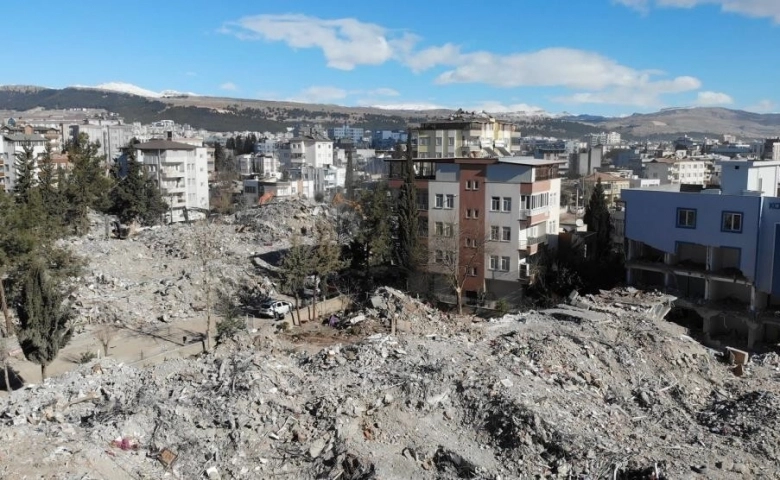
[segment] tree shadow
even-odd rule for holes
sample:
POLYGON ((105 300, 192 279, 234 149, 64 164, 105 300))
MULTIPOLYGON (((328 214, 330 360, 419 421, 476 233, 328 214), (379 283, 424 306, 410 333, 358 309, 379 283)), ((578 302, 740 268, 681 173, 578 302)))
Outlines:
MULTIPOLYGON (((11 390, 17 390, 23 387, 25 383, 24 379, 18 371, 9 366, 8 371, 9 382, 11 390)), ((0 391, 7 391, 5 374, 4 370, 0 368, 0 391)))

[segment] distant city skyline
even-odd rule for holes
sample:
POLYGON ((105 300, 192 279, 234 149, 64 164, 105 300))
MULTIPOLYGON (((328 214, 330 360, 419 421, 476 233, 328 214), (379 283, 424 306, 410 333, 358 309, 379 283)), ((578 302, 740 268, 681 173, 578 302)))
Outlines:
POLYGON ((444 2, 321 2, 294 0, 275 2, 234 1, 227 5, 195 0, 184 6, 143 0, 123 9, 93 0, 67 4, 38 1, 5 4, 6 39, 15 39, 4 52, 6 68, 0 73, 0 84, 37 85, 54 88, 101 85, 122 90, 136 87, 150 95, 166 91, 239 98, 402 108, 458 108, 498 112, 539 110, 616 116, 680 106, 719 106, 763 113, 780 111, 780 96, 773 84, 780 73, 780 62, 770 48, 780 44, 780 0, 527 0, 495 5, 456 0, 444 2))

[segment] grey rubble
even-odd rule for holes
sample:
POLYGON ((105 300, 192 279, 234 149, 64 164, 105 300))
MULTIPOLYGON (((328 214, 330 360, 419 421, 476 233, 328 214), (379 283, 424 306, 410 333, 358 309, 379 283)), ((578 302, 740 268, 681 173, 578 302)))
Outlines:
POLYGON ((744 377, 737 377, 709 350, 686 336, 682 328, 652 316, 670 299, 660 295, 623 289, 575 299, 576 306, 564 305, 550 311, 533 311, 481 323, 425 317, 436 313, 400 293, 387 290, 363 314, 368 320, 419 311, 413 321, 432 325, 426 332, 404 332, 395 337, 382 333, 308 353, 295 349, 284 336, 267 332, 219 347, 214 354, 137 369, 103 360, 99 369, 87 366, 40 385, 17 391, 0 404, 0 477, 28 477, 56 466, 49 479, 115 478, 237 478, 417 479, 450 478, 512 479, 538 476, 554 478, 612 478, 642 473, 670 478, 774 478, 778 475, 777 356, 754 356, 744 377), (167 472, 157 457, 164 447, 178 456, 167 472), (125 437, 137 450, 111 447, 112 441, 125 437))

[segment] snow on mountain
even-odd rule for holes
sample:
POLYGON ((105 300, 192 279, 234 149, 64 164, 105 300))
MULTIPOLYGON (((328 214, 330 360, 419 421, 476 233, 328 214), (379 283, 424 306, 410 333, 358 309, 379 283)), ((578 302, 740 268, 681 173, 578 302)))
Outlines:
POLYGON ((77 88, 87 88, 112 91, 115 92, 124 93, 151 98, 160 98, 172 96, 188 95, 189 96, 197 96, 196 94, 180 92, 173 90, 165 90, 161 92, 157 92, 150 90, 125 82, 108 82, 93 86, 76 85, 77 88))

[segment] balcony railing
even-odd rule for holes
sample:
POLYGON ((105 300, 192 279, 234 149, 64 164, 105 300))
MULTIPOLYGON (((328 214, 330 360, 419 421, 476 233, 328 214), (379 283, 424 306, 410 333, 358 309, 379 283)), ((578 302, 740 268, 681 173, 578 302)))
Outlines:
POLYGON ((537 245, 546 242, 546 234, 541 236, 531 237, 525 239, 521 238, 519 241, 519 249, 526 249, 531 246, 537 245))
POLYGON ((519 220, 527 220, 531 216, 543 214, 549 211, 549 205, 544 207, 540 207, 533 209, 521 209, 519 213, 519 220))

